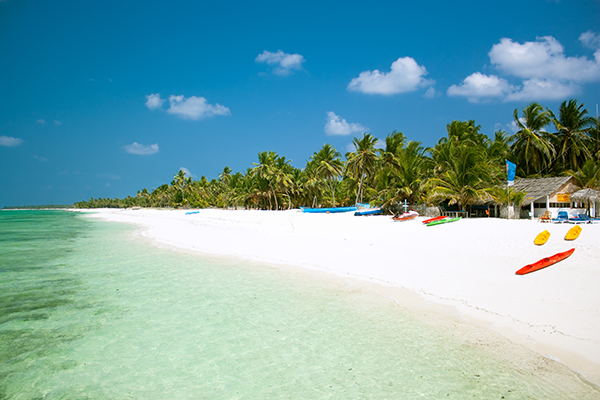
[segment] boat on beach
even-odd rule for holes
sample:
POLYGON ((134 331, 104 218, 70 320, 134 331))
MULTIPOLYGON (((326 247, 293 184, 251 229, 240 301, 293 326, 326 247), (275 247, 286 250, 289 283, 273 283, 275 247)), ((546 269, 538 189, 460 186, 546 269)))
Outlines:
POLYGON ((311 208, 301 207, 301 211, 304 213, 339 213, 356 211, 358 208, 353 206, 351 207, 341 207, 319 208, 311 208))
POLYGON ((394 221, 405 221, 415 219, 415 218, 420 215, 415 211, 411 211, 413 210, 406 212, 394 217, 393 218, 394 221))
POLYGON ((383 212, 381 208, 373 208, 371 209, 366 209, 357 211, 353 214, 356 216, 376 215, 382 214, 383 212))
POLYGON ((544 231, 538 234, 534 240, 534 244, 539 246, 545 244, 548 240, 550 236, 550 232, 546 230, 544 230, 544 231))
POLYGON ((580 234, 582 230, 582 229, 579 225, 575 225, 568 231, 565 237, 565 240, 570 241, 577 239, 580 234))
POLYGON ((423 224, 427 224, 436 221, 448 218, 447 216, 438 216, 436 217, 427 219, 422 221, 423 224))
POLYGON ((463 217, 457 217, 453 218, 449 218, 439 219, 432 222, 426 224, 426 226, 431 226, 440 225, 442 224, 454 222, 459 220, 463 217))
POLYGON ((545 268, 563 260, 569 257, 573 253, 575 249, 573 248, 564 252, 558 253, 552 256, 544 258, 532 264, 527 265, 515 272, 518 275, 522 275, 526 274, 545 268))

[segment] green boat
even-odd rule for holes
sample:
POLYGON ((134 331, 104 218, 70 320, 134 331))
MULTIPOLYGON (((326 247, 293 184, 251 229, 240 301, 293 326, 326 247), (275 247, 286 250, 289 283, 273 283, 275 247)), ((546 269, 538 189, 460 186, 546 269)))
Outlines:
POLYGON ((463 217, 457 217, 455 218, 447 218, 434 221, 430 223, 426 224, 426 226, 431 226, 443 224, 457 221, 461 219, 463 217))

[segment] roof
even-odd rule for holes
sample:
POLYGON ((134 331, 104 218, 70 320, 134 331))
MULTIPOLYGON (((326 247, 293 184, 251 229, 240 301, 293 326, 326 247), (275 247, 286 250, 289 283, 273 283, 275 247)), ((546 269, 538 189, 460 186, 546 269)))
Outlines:
POLYGON ((527 193, 524 201, 521 205, 528 205, 541 198, 545 198, 549 195, 558 192, 560 188, 574 178, 570 176, 565 176, 561 177, 537 178, 525 178, 516 180, 512 188, 516 191, 523 191, 527 193))

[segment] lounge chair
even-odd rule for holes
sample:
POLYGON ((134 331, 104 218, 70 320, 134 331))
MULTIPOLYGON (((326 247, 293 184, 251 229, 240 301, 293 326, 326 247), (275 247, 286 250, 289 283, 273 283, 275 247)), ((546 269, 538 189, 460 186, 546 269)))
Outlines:
POLYGON ((547 210, 539 218, 539 222, 551 222, 552 218, 552 214, 551 211, 547 210))
POLYGON ((598 223, 600 222, 597 218, 592 218, 586 214, 580 214, 575 218, 568 219, 570 223, 590 223, 588 224, 594 223, 598 223))
POLYGON ((559 211, 557 217, 558 218, 552 219, 553 224, 554 223, 563 223, 568 222, 569 218, 569 216, 567 212, 565 211, 559 211))

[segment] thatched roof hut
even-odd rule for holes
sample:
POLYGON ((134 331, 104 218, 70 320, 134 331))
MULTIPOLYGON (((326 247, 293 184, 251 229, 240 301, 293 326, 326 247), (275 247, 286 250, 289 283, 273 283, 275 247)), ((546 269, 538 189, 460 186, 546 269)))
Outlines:
POLYGON ((565 177, 533 178, 525 178, 516 180, 512 188, 516 191, 522 191, 526 192, 525 201, 521 204, 524 206, 534 203, 546 203, 547 201, 558 202, 569 202, 568 195, 565 201, 561 201, 560 194, 569 195, 577 191, 579 188, 574 177, 567 176, 565 177))
POLYGON ((571 201, 580 202, 596 202, 600 201, 600 191, 594 189, 586 188, 573 193, 570 197, 571 201))

